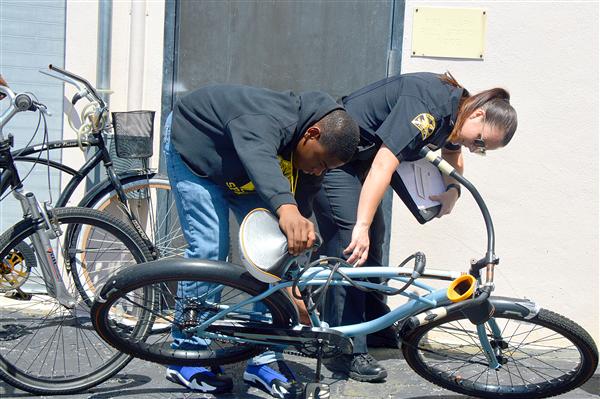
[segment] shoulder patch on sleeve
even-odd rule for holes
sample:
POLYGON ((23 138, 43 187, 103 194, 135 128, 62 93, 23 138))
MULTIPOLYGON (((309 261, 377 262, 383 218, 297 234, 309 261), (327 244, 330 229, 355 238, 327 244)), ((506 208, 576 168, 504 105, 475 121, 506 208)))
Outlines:
POLYGON ((435 118, 431 114, 427 113, 421 113, 414 118, 411 122, 421 133, 422 139, 423 140, 427 139, 434 131, 436 126, 435 118))

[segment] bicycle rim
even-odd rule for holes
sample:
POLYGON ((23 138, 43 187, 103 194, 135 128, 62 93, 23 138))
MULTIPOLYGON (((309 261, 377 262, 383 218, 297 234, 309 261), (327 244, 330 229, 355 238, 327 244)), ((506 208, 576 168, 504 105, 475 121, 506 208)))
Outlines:
MULTIPOLYGON (((175 204, 168 180, 158 177, 148 178, 141 176, 122 185, 128 199, 129 207, 136 217, 150 240, 156 247, 161 258, 176 257, 182 256, 187 245, 180 226, 175 204)), ((73 276, 76 285, 80 288, 83 297, 92 298, 101 286, 100 282, 104 281, 114 271, 104 265, 93 269, 73 267, 73 276)), ((105 191, 91 201, 89 207, 102 211, 126 223, 130 223, 129 217, 123 212, 116 191, 105 191)), ((87 242, 86 230, 80 230, 69 234, 72 240, 78 242, 87 242)))
POLYGON ((464 394, 486 398, 540 398, 557 395, 573 389, 582 384, 593 375, 598 358, 594 343, 587 333, 573 322, 561 316, 542 309, 538 315, 528 320, 516 314, 495 315, 494 319, 501 332, 501 340, 495 339, 489 323, 486 323, 486 333, 501 365, 497 370, 490 369, 478 337, 476 327, 461 315, 456 316, 418 328, 408 333, 402 349, 407 362, 421 376, 442 387, 464 394))
MULTIPOLYGON (((159 251, 159 258, 182 257, 187 245, 182 232, 172 191, 168 180, 159 177, 149 178, 140 175, 139 179, 123 184, 123 188, 127 196, 130 209, 140 223, 142 228, 159 251)), ((129 220, 118 204, 120 202, 115 191, 104 193, 93 200, 90 205, 93 209, 104 211, 122 220, 129 220)))
MULTIPOLYGON (((65 309, 48 292, 38 259, 38 265, 30 268, 30 275, 20 289, 31 298, 22 300, 0 297, 2 313, 0 320, 0 377, 15 387, 37 394, 63 394, 77 392, 96 385, 112 376, 130 361, 131 357, 117 351, 104 342, 94 330, 89 314, 89 307, 69 275, 69 262, 84 267, 97 263, 109 264, 117 260, 121 266, 142 262, 150 257, 142 243, 128 237, 133 233, 130 227, 114 221, 96 211, 78 208, 65 208, 52 211, 63 231, 69 226, 77 225, 88 230, 89 241, 85 250, 65 246, 62 241, 63 237, 51 240, 66 288, 78 303, 74 309, 65 309)), ((30 222, 24 229, 25 223, 21 223, 0 236, 0 259, 4 262, 6 258, 13 255, 14 249, 25 245, 32 247, 31 238, 36 230, 30 222)))

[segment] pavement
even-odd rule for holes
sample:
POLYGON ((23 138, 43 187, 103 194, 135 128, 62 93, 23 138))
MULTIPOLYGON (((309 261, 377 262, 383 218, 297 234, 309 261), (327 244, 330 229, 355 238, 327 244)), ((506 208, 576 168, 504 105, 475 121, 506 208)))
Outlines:
MULTIPOLYGON (((156 364, 134 359, 126 368, 106 382, 83 393, 68 395, 52 396, 52 398, 88 399, 99 399, 118 398, 122 399, 139 398, 149 399, 174 398, 197 399, 195 398, 247 399, 270 398, 268 394, 256 388, 248 386, 241 380, 245 364, 241 363, 224 367, 235 380, 234 392, 215 396, 209 394, 195 393, 164 379, 164 367, 156 364)), ((431 398, 460 399, 467 397, 440 388, 426 381, 414 373, 403 359, 399 350, 387 349, 372 349, 370 353, 381 362, 388 371, 388 378, 383 383, 363 383, 351 380, 340 379, 341 375, 334 375, 326 369, 322 370, 323 382, 329 385, 332 399, 382 398, 397 399, 427 399, 431 398)), ((597 372, 586 384, 575 390, 555 398, 583 399, 600 397, 600 372, 597 372)), ((285 355, 290 365, 303 382, 311 382, 314 378, 315 360, 306 358, 285 355)), ((20 391, 0 381, 0 398, 6 399, 13 398, 44 397, 20 391)))

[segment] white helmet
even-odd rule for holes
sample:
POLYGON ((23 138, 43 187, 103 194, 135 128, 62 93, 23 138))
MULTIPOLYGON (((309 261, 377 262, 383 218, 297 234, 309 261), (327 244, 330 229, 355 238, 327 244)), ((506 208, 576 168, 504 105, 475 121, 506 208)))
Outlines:
POLYGON ((239 244, 242 262, 248 272, 258 280, 268 283, 279 281, 289 265, 291 256, 288 252, 287 239, 284 233, 280 230, 278 220, 273 214, 266 209, 262 208, 257 208, 248 213, 240 225, 239 234, 239 244))

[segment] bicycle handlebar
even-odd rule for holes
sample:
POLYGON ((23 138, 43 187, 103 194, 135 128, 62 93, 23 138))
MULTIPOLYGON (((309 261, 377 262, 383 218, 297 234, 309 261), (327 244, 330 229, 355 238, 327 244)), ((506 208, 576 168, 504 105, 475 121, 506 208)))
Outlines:
POLYGON ((10 104, 4 112, 0 116, 0 140, 4 140, 2 133, 3 128, 16 113, 26 111, 34 111, 39 110, 49 115, 49 113, 44 105, 35 101, 30 93, 16 93, 11 89, 9 87, 0 85, 0 93, 5 95, 10 104))
POLYGON ((475 262, 471 262, 471 274, 477 277, 481 269, 486 268, 486 278, 485 285, 493 287, 494 266, 499 263, 499 259, 495 255, 494 251, 495 241, 495 237, 492 219, 488 209, 482 197, 472 183, 463 176, 450 164, 437 155, 427 147, 423 147, 419 154, 433 164, 445 175, 453 178, 466 188, 471 193, 480 209, 486 226, 487 240, 487 249, 485 257, 475 262))
POLYGON ((73 105, 83 97, 89 98, 88 96, 93 97, 89 100, 100 103, 101 108, 105 108, 106 106, 105 102, 100 97, 94 87, 85 78, 63 69, 50 64, 47 70, 40 70, 40 72, 46 75, 66 82, 76 87, 78 91, 71 101, 73 105), (83 85, 83 88, 80 86, 83 85))

